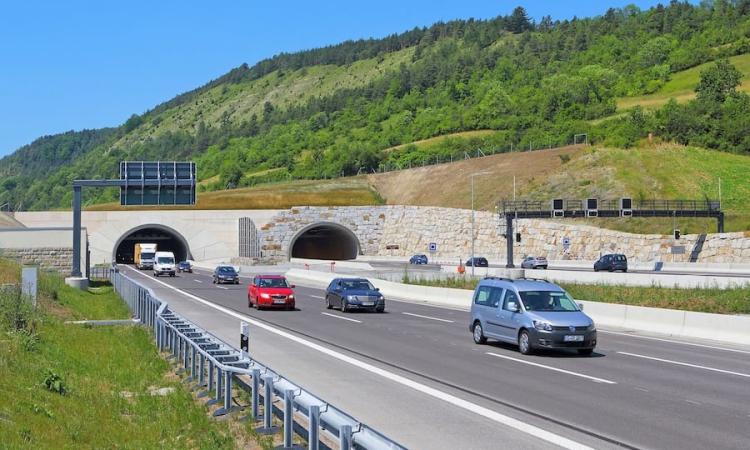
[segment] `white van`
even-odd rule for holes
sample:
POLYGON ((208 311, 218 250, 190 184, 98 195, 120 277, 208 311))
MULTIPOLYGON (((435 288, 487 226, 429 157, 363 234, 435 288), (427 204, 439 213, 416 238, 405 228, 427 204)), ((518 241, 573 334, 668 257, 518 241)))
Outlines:
POLYGON ((154 259, 153 272, 156 277, 167 274, 172 277, 175 277, 176 267, 174 252, 156 251, 154 259))

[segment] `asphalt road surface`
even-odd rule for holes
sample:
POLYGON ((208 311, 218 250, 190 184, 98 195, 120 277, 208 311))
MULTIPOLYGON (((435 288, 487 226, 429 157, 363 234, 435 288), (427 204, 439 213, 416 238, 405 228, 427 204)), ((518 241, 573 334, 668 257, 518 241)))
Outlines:
POLYGON ((750 449, 750 348, 728 343, 693 341, 599 328, 599 344, 593 356, 583 357, 574 352, 546 352, 523 357, 516 347, 497 343, 474 345, 469 327, 467 311, 387 298, 385 314, 361 312, 347 313, 325 307, 323 288, 296 285, 297 307, 295 311, 258 310, 247 308, 247 283, 255 273, 241 273, 241 285, 212 285, 210 272, 202 270, 155 279, 150 272, 121 267, 124 274, 152 288, 158 297, 169 302, 170 308, 230 344, 239 347, 240 322, 250 323, 250 356, 409 449, 486 449, 509 448, 542 449, 750 449))

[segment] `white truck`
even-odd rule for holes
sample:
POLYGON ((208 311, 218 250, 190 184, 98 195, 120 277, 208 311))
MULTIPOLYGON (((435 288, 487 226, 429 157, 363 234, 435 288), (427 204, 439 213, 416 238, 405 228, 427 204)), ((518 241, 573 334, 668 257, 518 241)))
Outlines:
POLYGON ((154 260, 157 249, 157 244, 153 243, 136 243, 134 251, 134 263, 137 269, 141 270, 146 269, 152 269, 154 264, 154 260))
POLYGON ((153 269, 154 276, 167 275, 174 277, 176 270, 176 266, 175 257, 173 252, 161 251, 157 251, 155 254, 153 269))

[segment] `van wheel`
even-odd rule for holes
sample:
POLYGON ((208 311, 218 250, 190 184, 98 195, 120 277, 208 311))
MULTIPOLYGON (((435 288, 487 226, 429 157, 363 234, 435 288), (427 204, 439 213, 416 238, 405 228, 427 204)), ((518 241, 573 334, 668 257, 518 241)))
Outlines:
POLYGON ((481 345, 486 343, 487 342, 487 338, 483 335, 483 330, 480 322, 476 322, 474 325, 473 330, 473 337, 475 344, 481 345))
POLYGON ((529 334, 526 330, 522 330, 519 336, 519 340, 518 344, 520 353, 524 355, 529 355, 533 353, 533 350, 531 346, 529 334))

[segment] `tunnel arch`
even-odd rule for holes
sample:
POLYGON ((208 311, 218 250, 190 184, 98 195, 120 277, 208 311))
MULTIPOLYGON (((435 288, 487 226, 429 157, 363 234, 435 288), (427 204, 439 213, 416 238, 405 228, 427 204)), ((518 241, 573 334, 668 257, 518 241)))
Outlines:
POLYGON ((292 239, 289 245, 289 258, 340 260, 355 260, 361 253, 361 246, 358 238, 351 230, 339 224, 328 222, 320 222, 306 226, 300 230, 292 239))
POLYGON ((189 245, 187 241, 179 232, 165 225, 151 223, 140 225, 129 230, 118 239, 113 248, 112 260, 120 264, 132 264, 133 260, 135 243, 156 243, 159 251, 170 251, 174 253, 176 261, 190 260, 194 259, 191 253, 189 245))

